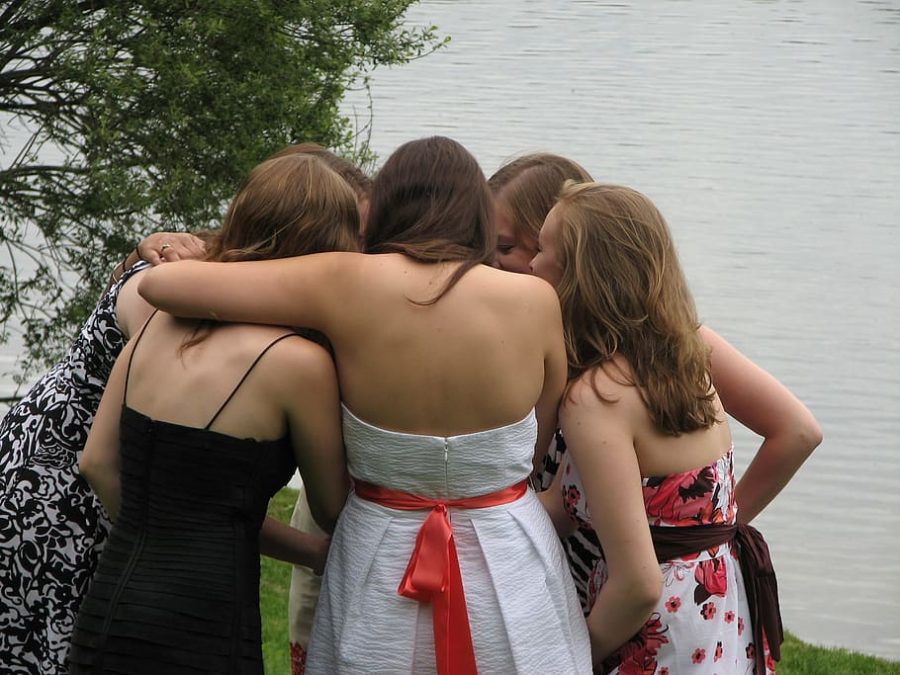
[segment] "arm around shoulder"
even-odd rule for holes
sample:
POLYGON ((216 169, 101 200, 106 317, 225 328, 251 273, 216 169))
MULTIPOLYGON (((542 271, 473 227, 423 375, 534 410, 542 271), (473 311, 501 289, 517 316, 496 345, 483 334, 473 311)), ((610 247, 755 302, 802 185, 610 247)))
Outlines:
POLYGON ((186 261, 158 266, 144 273, 138 291, 151 304, 175 316, 229 321, 310 327, 327 332, 333 319, 340 316, 354 280, 354 253, 322 253, 290 258, 262 261, 225 263, 186 261))

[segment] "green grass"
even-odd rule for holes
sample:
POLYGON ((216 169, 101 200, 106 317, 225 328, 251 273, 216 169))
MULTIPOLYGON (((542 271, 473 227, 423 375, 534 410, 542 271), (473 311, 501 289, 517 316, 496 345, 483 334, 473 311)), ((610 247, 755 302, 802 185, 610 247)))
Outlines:
MULTIPOLYGON (((841 649, 819 647, 802 642, 788 632, 782 648, 782 657, 777 670, 780 675, 900 675, 900 662, 893 662, 841 649)), ((267 675, 290 675, 290 667, 287 612, 288 594, 290 583, 290 565, 263 557, 260 600, 263 624, 263 652, 267 675)), ((286 487, 276 495, 270 504, 269 514, 285 522, 289 522, 297 492, 286 487)))

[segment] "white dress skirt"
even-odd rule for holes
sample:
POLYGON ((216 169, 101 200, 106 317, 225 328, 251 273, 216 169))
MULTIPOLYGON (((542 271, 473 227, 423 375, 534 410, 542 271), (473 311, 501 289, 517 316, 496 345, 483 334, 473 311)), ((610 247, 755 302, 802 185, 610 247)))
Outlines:
MULTIPOLYGON (((589 638, 565 557, 550 519, 530 488, 514 502, 478 509, 449 509, 459 562, 478 673, 591 673, 589 638)), ((400 595, 398 590, 427 511, 406 511, 389 508, 351 494, 334 532, 310 642, 307 669, 308 673, 436 673, 432 606, 400 595)), ((533 411, 521 421, 491 430, 450 437, 437 437, 389 431, 364 422, 343 407, 343 426, 350 473, 356 480, 438 500, 460 499, 492 493, 519 483, 530 475, 537 427, 533 411)))

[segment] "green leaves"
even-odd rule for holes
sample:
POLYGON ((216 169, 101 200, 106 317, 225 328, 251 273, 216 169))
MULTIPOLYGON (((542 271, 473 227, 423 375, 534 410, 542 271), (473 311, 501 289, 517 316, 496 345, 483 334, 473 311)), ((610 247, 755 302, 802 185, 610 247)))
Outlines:
POLYGON ((244 175, 251 167, 288 143, 315 141, 362 162, 372 159, 365 143, 359 144, 354 123, 339 114, 339 103, 348 86, 367 86, 366 73, 376 66, 403 63, 441 46, 435 28, 406 28, 402 18, 413 0, 159 0, 71 2, 67 0, 17 0, 0 11, 0 119, 16 118, 32 133, 24 148, 12 147, 5 123, 0 126, 3 154, 0 163, 0 317, 23 325, 29 333, 26 368, 34 369, 57 358, 105 285, 110 270, 141 236, 159 229, 180 230, 215 226, 244 175))

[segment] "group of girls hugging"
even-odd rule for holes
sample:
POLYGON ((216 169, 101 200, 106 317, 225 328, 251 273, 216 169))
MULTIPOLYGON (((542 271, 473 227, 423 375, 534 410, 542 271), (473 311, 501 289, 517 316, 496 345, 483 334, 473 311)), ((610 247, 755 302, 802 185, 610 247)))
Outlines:
POLYGON ((782 385, 700 321, 665 219, 648 198, 634 189, 598 181, 572 160, 543 152, 517 157, 486 179, 473 155, 452 139, 435 137, 406 142, 389 157, 372 180, 350 163, 312 142, 288 147, 251 170, 217 231, 152 234, 123 262, 66 356, 3 418, 0 437, 0 670, 18 673, 262 673, 259 556, 266 555, 293 563, 289 616, 293 673, 658 673, 774 673, 783 639, 774 573, 763 536, 748 524, 772 501, 822 439, 811 412, 782 385), (736 479, 729 416, 763 438, 746 470, 736 479), (266 516, 269 500, 299 470, 303 481, 290 526, 266 516))

